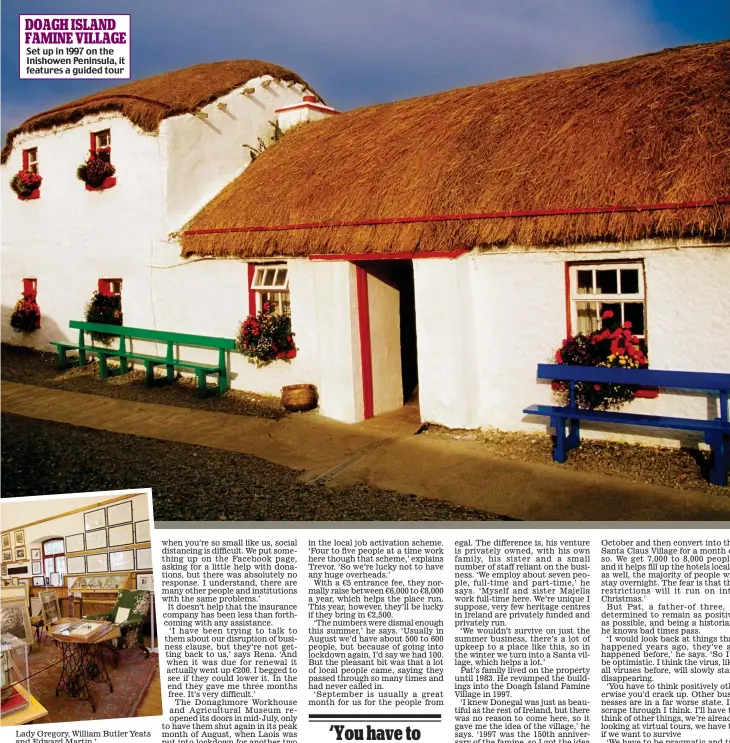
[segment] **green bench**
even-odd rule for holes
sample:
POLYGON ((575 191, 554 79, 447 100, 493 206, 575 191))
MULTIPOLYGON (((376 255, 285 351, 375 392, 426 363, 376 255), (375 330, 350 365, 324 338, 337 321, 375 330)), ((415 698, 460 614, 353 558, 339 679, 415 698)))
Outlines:
POLYGON ((95 354, 98 359, 100 380, 110 376, 108 358, 119 359, 119 374, 126 374, 130 369, 130 362, 143 362, 145 367, 145 383, 151 386, 154 381, 154 371, 156 366, 166 366, 168 382, 174 382, 174 368, 195 371, 198 383, 198 394, 202 397, 207 394, 207 376, 218 376, 217 394, 222 395, 229 389, 226 352, 235 349, 235 341, 231 339, 187 334, 77 321, 70 321, 69 327, 79 331, 78 343, 50 342, 58 351, 58 369, 65 369, 71 366, 85 366, 88 362, 87 354, 95 354), (218 349, 218 364, 210 364, 182 360, 175 357, 175 348, 181 346, 218 349), (135 352, 128 344, 132 339, 167 344, 165 357, 135 352), (119 349, 113 349, 86 342, 86 333, 100 333, 119 338, 119 349), (68 352, 78 351, 76 359, 69 359, 68 352))

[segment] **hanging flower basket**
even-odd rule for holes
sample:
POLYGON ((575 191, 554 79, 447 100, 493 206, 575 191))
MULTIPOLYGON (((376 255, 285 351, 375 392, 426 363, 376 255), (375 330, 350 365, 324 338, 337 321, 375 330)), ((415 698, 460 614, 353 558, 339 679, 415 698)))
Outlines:
MULTIPOLYGON (((581 333, 564 340, 562 346, 555 354, 555 363, 562 364, 632 369, 648 368, 648 360, 644 346, 640 339, 633 335, 630 322, 625 322, 622 326, 613 321, 614 313, 608 310, 603 313, 604 328, 593 332, 586 336, 581 333)), ((635 398, 638 386, 605 383, 577 382, 575 386, 575 402, 581 408, 606 410, 618 408, 635 398)), ((562 405, 567 404, 569 397, 569 382, 554 382, 553 388, 562 405)))
POLYGON ((20 199, 28 199, 34 196, 34 193, 37 192, 42 182, 42 177, 38 174, 32 171, 26 170, 21 170, 11 179, 10 186, 20 199))
POLYGON ((24 296, 16 304, 9 323, 15 332, 32 332, 39 328, 41 318, 40 309, 36 301, 36 294, 32 293, 24 296))
POLYGON ((256 315, 251 315, 241 324, 236 340, 237 350, 251 362, 261 367, 277 360, 289 361, 296 356, 296 347, 293 339, 294 335, 291 330, 291 321, 289 317, 275 312, 275 304, 264 301, 262 310, 256 315))
POLYGON ((77 168, 77 177, 91 188, 101 188, 105 183, 109 179, 115 174, 116 170, 110 161, 110 148, 101 148, 99 149, 90 151, 89 155, 85 163, 84 163, 77 168))
MULTIPOLYGON (((85 318, 87 322, 121 326, 123 323, 123 318, 121 306, 121 297, 117 295, 108 295, 95 291, 85 309, 85 318)), ((95 332, 89 333, 93 339, 107 345, 112 341, 115 336, 103 333, 95 332)))

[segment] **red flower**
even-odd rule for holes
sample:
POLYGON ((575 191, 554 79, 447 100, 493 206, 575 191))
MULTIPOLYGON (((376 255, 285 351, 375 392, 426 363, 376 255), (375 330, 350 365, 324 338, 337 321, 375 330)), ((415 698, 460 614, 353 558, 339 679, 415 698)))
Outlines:
POLYGON ((610 319, 614 317, 614 313, 610 310, 607 310, 603 312, 602 317, 604 319, 610 319))
POLYGON ((560 351, 561 350, 557 350, 555 355, 555 359, 558 364, 563 364, 562 355, 560 351))
POLYGON ((594 390, 596 391, 600 391, 601 389, 600 385, 598 384, 594 384, 594 390))
POLYGON ((286 358, 294 358, 296 355, 296 349, 292 349, 286 353, 286 358))

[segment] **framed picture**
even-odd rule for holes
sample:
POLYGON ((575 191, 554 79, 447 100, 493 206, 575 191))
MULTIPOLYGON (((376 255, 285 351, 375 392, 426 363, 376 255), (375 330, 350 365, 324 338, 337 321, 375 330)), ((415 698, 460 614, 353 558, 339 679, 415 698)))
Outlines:
POLYGON ((151 549, 149 548, 136 549, 136 560, 138 569, 152 569, 152 564, 151 549))
POLYGON ((153 574, 137 574, 136 579, 136 586, 137 590, 144 590, 153 591, 153 574))
POLYGON ((108 547, 107 533, 107 529, 97 529, 86 533, 86 546, 87 550, 101 549, 108 547))
POLYGON ((134 570, 134 550, 123 550, 125 551, 109 552, 109 568, 111 572, 122 571, 129 571, 134 570))
POLYGON ((16 547, 25 546, 25 542, 24 529, 14 530, 14 539, 16 547))
POLYGON ((86 572, 86 558, 83 556, 77 556, 73 557, 67 557, 67 574, 82 574, 86 572))
POLYGON ((41 559, 41 549, 39 548, 31 548, 31 560, 40 561, 41 559))
POLYGON ((53 586, 58 587, 62 586, 62 577, 63 577, 61 573, 50 573, 50 585, 53 586))
POLYGON ((135 539, 136 543, 146 542, 150 541, 150 524, 149 520, 143 520, 135 523, 135 539))
POLYGON ((122 525, 109 527, 108 534, 109 547, 115 547, 128 545, 134 543, 133 525, 130 523, 122 525))
POLYGON ((8 569, 7 565, 3 564, 1 568, 1 573, 3 576, 7 576, 8 574, 8 569))
POLYGON ((20 578, 19 580, 19 584, 25 586, 29 586, 30 584, 30 580, 26 578, 20 578))
POLYGON ((26 549, 23 545, 22 547, 15 547, 15 560, 22 561, 26 560, 26 549))
POLYGON ((39 561, 32 561, 31 566, 32 566, 32 570, 31 571, 34 576, 43 574, 42 573, 42 563, 39 561))
POLYGON ((85 551, 85 541, 83 532, 78 534, 70 535, 65 538, 65 550, 67 554, 72 553, 76 553, 85 551))
POLYGON ((109 562, 107 553, 101 553, 103 554, 87 555, 86 558, 86 572, 91 573, 100 573, 109 571, 109 562))
POLYGON ((40 575, 42 576, 37 576, 33 578, 33 585, 36 586, 45 586, 45 580, 44 576, 40 575))
POLYGON ((128 523, 133 521, 132 500, 126 501, 107 507, 107 522, 109 526, 111 526, 128 523))
POLYGON ((85 531, 92 531, 106 526, 106 510, 103 508, 84 513, 84 525, 85 531))
POLYGON ((12 549, 6 549, 8 550, 3 549, 2 554, 2 559, 5 563, 6 562, 12 561, 13 557, 12 549))
POLYGON ((0 624, 2 625, 3 633, 8 633, 29 644, 34 642, 27 601, 25 596, 13 598, 4 598, 0 607, 0 624))
POLYGON ((0 591, 0 601, 4 602, 10 600, 20 598, 25 600, 28 596, 28 588, 18 586, 14 587, 5 586, 0 591))
POLYGON ((11 537, 10 531, 2 534, 2 550, 9 550, 12 548, 11 537))

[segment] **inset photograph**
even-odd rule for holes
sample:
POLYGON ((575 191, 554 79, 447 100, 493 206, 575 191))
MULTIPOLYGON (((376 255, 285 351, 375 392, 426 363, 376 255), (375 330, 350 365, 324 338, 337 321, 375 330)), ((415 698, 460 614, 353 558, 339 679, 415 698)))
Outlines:
POLYGON ((0 590, 1 633, 0 640, 2 679, 1 725, 6 726, 162 715, 151 540, 152 509, 151 490, 131 490, 1 500, 1 518, 13 546, 13 554, 3 548, 2 583, 0 590))

